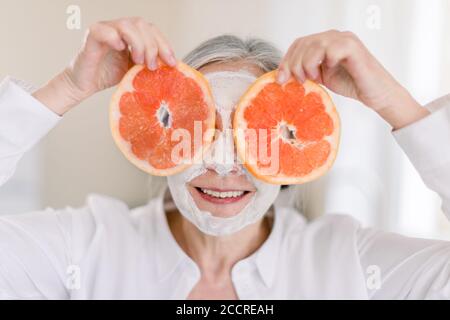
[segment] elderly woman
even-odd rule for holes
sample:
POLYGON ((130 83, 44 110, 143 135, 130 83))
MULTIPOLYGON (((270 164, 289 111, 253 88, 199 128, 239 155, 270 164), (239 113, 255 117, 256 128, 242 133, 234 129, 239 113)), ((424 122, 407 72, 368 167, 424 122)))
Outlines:
MULTIPOLYGON (((101 299, 263 299, 346 298, 367 299, 450 298, 450 244, 442 241, 415 239, 364 228, 349 216, 328 214, 308 223, 295 208, 272 205, 281 187, 270 186, 236 170, 221 174, 211 166, 204 173, 187 183, 178 183, 177 176, 167 178, 171 197, 159 196, 144 206, 130 210, 121 200, 100 196, 90 196, 84 208, 52 209, 0 218, 0 298, 101 299), (237 195, 233 201, 221 201, 223 191, 233 191, 237 195), (190 210, 182 196, 187 191, 196 204, 190 210), (193 211, 209 211, 209 217, 193 218, 193 211), (203 224, 204 219, 213 219, 214 223, 203 224), (201 196, 202 191, 211 193, 209 197, 201 196), (250 202, 258 204, 248 209, 250 202)), ((256 39, 244 41, 232 36, 217 37, 202 44, 186 57, 185 62, 203 73, 211 83, 217 104, 230 109, 256 77, 278 68, 278 82, 283 83, 292 76, 301 81, 311 78, 338 94, 356 99, 375 111, 393 128, 393 134, 429 187, 442 195, 444 213, 450 214, 450 100, 441 99, 428 108, 421 107, 411 96, 380 64, 354 35, 347 32, 330 31, 297 39, 282 59, 277 50, 268 43, 256 39)), ((154 70, 158 59, 173 67, 176 63, 173 51, 158 29, 140 18, 129 18, 95 24, 90 29, 83 46, 73 63, 47 84, 30 95, 12 80, 5 80, 0 87, 0 183, 4 183, 12 174, 19 158, 53 127, 65 113, 93 94, 117 84, 129 67, 130 60, 154 70)))

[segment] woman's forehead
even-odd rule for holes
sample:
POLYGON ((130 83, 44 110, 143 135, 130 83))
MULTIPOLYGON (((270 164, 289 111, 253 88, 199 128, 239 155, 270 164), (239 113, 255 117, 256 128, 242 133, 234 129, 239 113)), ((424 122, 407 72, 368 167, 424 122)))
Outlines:
POLYGON ((229 109, 235 106, 242 96, 257 78, 252 74, 242 70, 240 71, 218 71, 205 74, 205 76, 209 83, 216 106, 216 107, 229 109))
POLYGON ((223 62, 211 63, 204 66, 199 69, 199 71, 206 75, 210 73, 221 72, 221 71, 238 72, 243 71, 250 74, 255 75, 253 76, 258 77, 264 74, 264 71, 259 67, 254 64, 249 63, 244 60, 240 60, 238 61, 233 61, 223 62))

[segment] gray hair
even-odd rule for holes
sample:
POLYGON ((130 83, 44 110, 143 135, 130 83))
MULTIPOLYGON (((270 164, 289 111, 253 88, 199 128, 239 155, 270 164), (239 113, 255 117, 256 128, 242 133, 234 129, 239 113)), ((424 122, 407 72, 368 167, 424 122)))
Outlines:
POLYGON ((258 67, 264 72, 268 72, 277 69, 282 57, 281 51, 269 42, 261 39, 255 38, 242 39, 234 35, 222 35, 210 39, 202 43, 187 54, 183 61, 195 69, 199 69, 207 65, 214 63, 219 63, 237 61, 245 61, 258 67))

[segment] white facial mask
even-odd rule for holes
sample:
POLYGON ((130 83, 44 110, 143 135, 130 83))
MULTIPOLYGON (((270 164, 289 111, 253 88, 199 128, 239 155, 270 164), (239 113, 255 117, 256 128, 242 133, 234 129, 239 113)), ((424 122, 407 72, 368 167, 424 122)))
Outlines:
POLYGON ((255 81, 255 77, 245 72, 218 72, 205 75, 211 86, 217 112, 221 115, 223 129, 209 150, 209 157, 201 164, 195 164, 179 174, 168 177, 168 185, 173 199, 181 214, 200 229, 204 233, 215 236, 219 236, 232 234, 257 221, 266 213, 279 194, 280 186, 268 184, 255 179, 241 164, 237 163, 234 153, 234 144, 231 127, 231 114, 238 101, 248 87, 255 81), (255 185, 256 190, 249 202, 242 211, 231 217, 227 218, 215 217, 209 212, 200 210, 188 190, 187 183, 209 170, 214 170, 221 176, 232 174, 243 174, 255 185))

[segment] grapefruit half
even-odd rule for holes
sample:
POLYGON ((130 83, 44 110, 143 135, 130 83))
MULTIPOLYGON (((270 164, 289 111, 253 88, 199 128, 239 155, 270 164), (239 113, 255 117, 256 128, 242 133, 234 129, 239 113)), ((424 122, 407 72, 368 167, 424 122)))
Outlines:
POLYGON ((256 177, 266 182, 274 184, 299 184, 311 181, 326 173, 331 167, 336 157, 339 146, 340 132, 340 120, 335 107, 328 93, 319 85, 307 79, 303 84, 292 78, 282 86, 276 82, 276 70, 261 76, 247 91, 240 100, 237 106, 233 120, 234 138, 239 159, 248 170, 256 177))
POLYGON ((160 63, 159 68, 153 72, 141 64, 134 66, 124 76, 112 98, 110 106, 110 126, 115 143, 129 161, 144 171, 152 175, 163 176, 173 175, 182 171, 196 161, 201 159, 213 140, 215 124, 215 109, 209 84, 202 74, 179 61, 176 67, 170 67, 160 63), (190 150, 182 155, 183 162, 173 157, 173 150, 180 141, 172 134, 180 129, 190 134, 190 150), (200 125, 201 143, 194 143, 199 130, 195 130, 195 122, 200 125))

